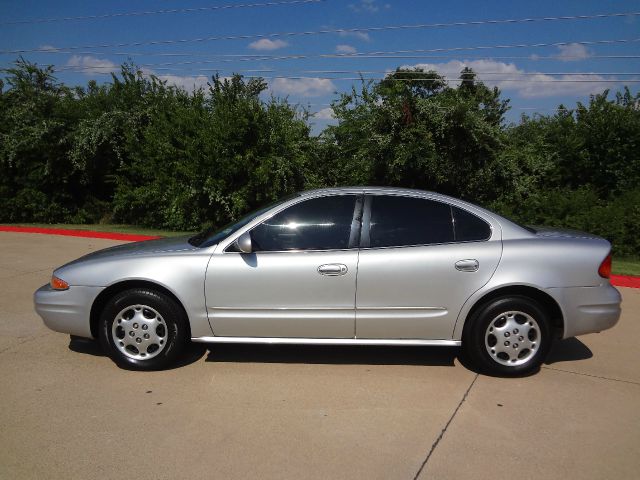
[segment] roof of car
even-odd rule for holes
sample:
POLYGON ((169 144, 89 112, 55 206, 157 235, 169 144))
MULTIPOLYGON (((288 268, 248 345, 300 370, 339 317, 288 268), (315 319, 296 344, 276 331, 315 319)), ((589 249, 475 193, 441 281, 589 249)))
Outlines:
POLYGON ((423 190, 394 187, 366 186, 351 186, 349 187, 333 187, 309 190, 300 192, 300 196, 314 195, 321 193, 329 193, 333 192, 350 193, 372 192, 397 193, 403 193, 422 194, 427 193, 431 194, 435 193, 423 190))

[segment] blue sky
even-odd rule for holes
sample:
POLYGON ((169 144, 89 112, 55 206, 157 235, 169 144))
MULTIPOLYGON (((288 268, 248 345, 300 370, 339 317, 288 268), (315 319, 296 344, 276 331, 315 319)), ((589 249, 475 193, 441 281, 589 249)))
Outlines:
POLYGON ((359 71, 366 77, 380 78, 395 67, 419 65, 437 70, 453 81, 464 65, 474 68, 485 83, 499 86, 513 107, 507 118, 515 122, 522 113, 549 113, 561 103, 571 106, 606 88, 618 90, 626 83, 637 93, 640 79, 640 58, 602 58, 613 56, 640 56, 640 42, 580 44, 610 40, 636 40, 640 38, 640 16, 522 23, 469 25, 434 28, 411 28, 380 31, 244 38, 192 41, 201 38, 344 29, 475 21, 640 12, 639 1, 461 1, 425 1, 331 0, 288 3, 284 0, 163 0, 93 2, 67 0, 55 2, 25 0, 14 2, 0 0, 0 68, 6 68, 19 56, 14 50, 41 50, 21 53, 27 59, 42 64, 54 64, 59 71, 58 78, 68 84, 86 84, 87 80, 110 81, 108 73, 129 58, 146 71, 189 89, 202 84, 216 71, 225 77, 233 72, 270 77, 270 92, 316 111, 316 131, 331 121, 328 106, 339 92, 349 90, 359 71), (99 15, 200 7, 200 11, 29 23, 10 23, 16 21, 99 15), (566 42, 559 46, 457 50, 453 48, 566 42), (406 53, 402 59, 396 53, 365 57, 356 54, 439 49, 444 50, 406 53), (271 2, 280 4, 270 6, 210 9, 217 7, 271 2), (167 40, 171 42, 151 45, 147 42, 167 40), (301 55, 307 58, 273 58, 301 55))

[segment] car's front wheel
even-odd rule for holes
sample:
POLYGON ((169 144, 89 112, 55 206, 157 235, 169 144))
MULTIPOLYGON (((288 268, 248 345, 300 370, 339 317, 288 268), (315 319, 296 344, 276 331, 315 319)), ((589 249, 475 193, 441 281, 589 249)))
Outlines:
POLYGON ((481 371, 499 375, 523 375, 537 370, 546 358, 552 343, 552 334, 547 313, 534 301, 526 297, 512 296, 495 299, 482 306, 469 320, 463 334, 463 347, 467 355, 481 371))
POLYGON ((188 340, 187 322, 183 310, 172 298, 151 289, 137 288, 118 293, 107 302, 100 318, 100 341, 106 353, 120 366, 140 370, 154 370, 161 369, 174 362, 183 349, 188 340))

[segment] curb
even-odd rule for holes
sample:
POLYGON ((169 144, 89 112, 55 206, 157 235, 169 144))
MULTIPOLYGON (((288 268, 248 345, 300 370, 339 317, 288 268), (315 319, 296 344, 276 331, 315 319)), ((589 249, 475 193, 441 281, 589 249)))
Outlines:
POLYGON ((640 277, 629 276, 617 275, 611 275, 610 278, 611 284, 615 286, 633 288, 640 288, 640 277))
POLYGON ((143 241, 164 238, 159 236, 107 232, 103 232, 88 230, 79 230, 48 228, 32 227, 9 226, 0 226, 0 232, 30 233, 78 237, 130 241, 143 241))

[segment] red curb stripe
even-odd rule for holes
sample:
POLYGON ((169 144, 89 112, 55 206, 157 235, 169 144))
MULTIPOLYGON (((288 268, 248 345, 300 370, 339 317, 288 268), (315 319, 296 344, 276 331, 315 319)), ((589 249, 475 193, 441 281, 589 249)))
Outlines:
POLYGON ((0 231, 20 233, 30 233, 56 235, 79 237, 129 241, 142 241, 163 238, 159 236, 155 236, 108 232, 103 232, 88 230, 59 229, 53 228, 27 227, 15 226, 0 226, 0 231))
POLYGON ((617 275, 611 275, 610 279, 612 285, 624 287, 636 288, 640 288, 640 277, 629 276, 617 275))

